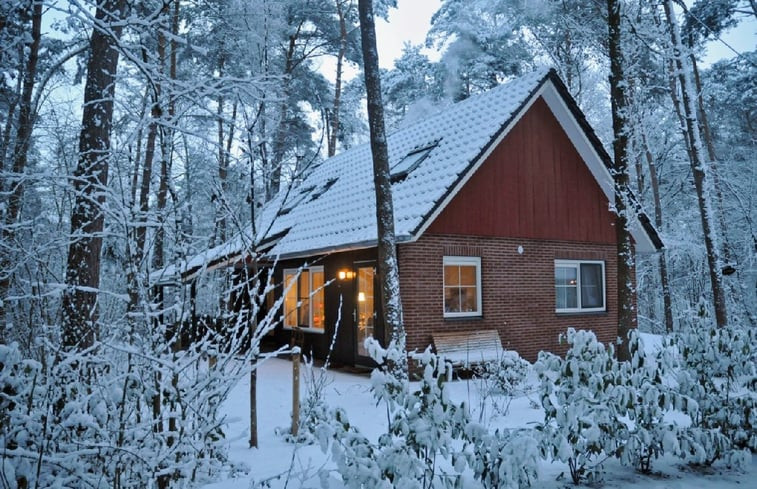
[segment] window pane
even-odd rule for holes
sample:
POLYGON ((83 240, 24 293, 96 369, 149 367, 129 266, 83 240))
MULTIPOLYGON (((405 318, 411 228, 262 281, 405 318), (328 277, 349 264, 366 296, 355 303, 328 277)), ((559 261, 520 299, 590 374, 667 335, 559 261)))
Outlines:
POLYGON ((557 286, 565 286, 570 285, 575 286, 577 283, 577 269, 574 267, 568 267, 557 266, 555 269, 555 282, 557 286))
POLYGON ((314 270, 312 273, 312 283, 313 293, 311 298, 312 304, 312 320, 310 324, 312 328, 323 330, 325 323, 324 287, 324 272, 321 270, 314 270))
POLYGON ((459 285, 459 267, 456 265, 444 265, 444 286, 459 285))
POLYGON ((470 266, 466 265, 467 266, 460 266, 460 284, 466 286, 476 286, 476 267, 471 265, 470 266))
POLYGON ((602 292, 602 268, 600 264, 581 264, 581 302, 582 308, 600 308, 604 306, 602 292))
POLYGON ((460 287, 461 312, 476 312, 478 308, 477 305, 477 296, 475 287, 460 287))
POLYGON ((302 270, 300 275, 298 297, 299 301, 298 314, 298 325, 307 327, 309 324, 309 317, 310 313, 309 306, 309 295, 310 273, 306 270, 302 270))
POLYGON ((284 326, 291 327, 297 326, 297 293, 296 274, 288 272, 285 272, 284 277, 284 285, 286 292, 284 303, 284 326))
POLYGON ((358 320, 357 344, 358 355, 365 356, 369 356, 364 344, 366 338, 374 336, 374 278, 375 272, 373 267, 360 267, 358 270, 357 322, 358 320))
POLYGON ((444 300, 444 308, 445 312, 449 313, 460 312, 461 310, 460 298, 459 289, 456 287, 445 287, 444 292, 445 295, 444 300))
POLYGON ((556 286, 556 309, 574 309, 578 307, 577 300, 577 291, 575 287, 565 286, 556 286))

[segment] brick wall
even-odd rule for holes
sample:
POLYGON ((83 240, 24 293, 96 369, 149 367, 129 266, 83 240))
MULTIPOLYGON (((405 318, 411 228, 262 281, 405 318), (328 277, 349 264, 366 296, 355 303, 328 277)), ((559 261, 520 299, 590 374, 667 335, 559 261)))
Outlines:
POLYGON ((615 245, 493 237, 478 237, 424 234, 417 242, 399 245, 399 254, 402 303, 407 334, 408 350, 422 350, 432 342, 431 335, 433 331, 495 329, 499 332, 503 347, 516 351, 527 360, 534 361, 541 349, 563 354, 566 348, 558 343, 558 335, 569 327, 594 330, 601 342, 615 341, 617 329, 617 261, 615 245), (605 260, 606 312, 567 315, 555 313, 554 259, 588 259, 605 260), (483 317, 444 319, 443 314, 443 274, 442 261, 444 255, 481 256, 483 317), (519 246, 523 248, 523 254, 518 253, 519 246))

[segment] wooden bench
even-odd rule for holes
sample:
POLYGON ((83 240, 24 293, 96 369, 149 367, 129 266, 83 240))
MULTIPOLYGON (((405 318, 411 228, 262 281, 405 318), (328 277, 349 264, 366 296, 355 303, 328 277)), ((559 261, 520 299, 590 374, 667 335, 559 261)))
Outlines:
POLYGON ((437 354, 442 355, 455 366, 469 367, 469 365, 482 363, 499 359, 503 349, 499 335, 496 330, 482 330, 471 332, 442 332, 432 333, 432 337, 437 354))

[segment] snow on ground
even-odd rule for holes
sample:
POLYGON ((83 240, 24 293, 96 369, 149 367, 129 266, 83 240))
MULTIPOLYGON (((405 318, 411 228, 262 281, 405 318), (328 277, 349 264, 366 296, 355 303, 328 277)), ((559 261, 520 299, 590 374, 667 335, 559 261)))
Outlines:
MULTIPOLYGON (((291 423, 292 401, 292 363, 284 359, 270 359, 260 367, 258 375, 258 409, 259 449, 248 449, 249 429, 249 381, 241 382, 231 394, 225 408, 229 423, 225 430, 229 442, 231 459, 246 466, 249 470, 245 473, 229 474, 227 479, 207 486, 206 489, 247 489, 262 481, 268 481, 271 488, 320 488, 320 483, 316 473, 327 460, 318 445, 296 445, 285 441, 279 433, 287 431, 291 423)), ((653 465, 654 475, 645 476, 612 460, 607 463, 605 480, 602 487, 610 489, 644 488, 657 489, 723 489, 755 487, 753 479, 757 476, 757 457, 753 456, 746 473, 731 471, 724 468, 702 472, 688 466, 673 458, 658 459, 653 465)), ((368 437, 374 439, 387 428, 387 415, 384 405, 377 405, 371 393, 369 375, 330 370, 326 373, 329 383, 326 393, 329 406, 345 408, 352 424, 368 437)), ((484 403, 483 423, 492 427, 528 427, 542 420, 543 415, 535 393, 518 395, 508 405, 505 398, 489 399, 484 403)), ((455 380, 448 383, 452 399, 470 405, 472 421, 478 421, 481 411, 481 384, 476 380, 455 380)), ((564 464, 543 462, 539 479, 534 487, 551 489, 573 487, 564 464)), ((307 367, 302 367, 303 398, 307 387, 304 378, 309 375, 307 367)))

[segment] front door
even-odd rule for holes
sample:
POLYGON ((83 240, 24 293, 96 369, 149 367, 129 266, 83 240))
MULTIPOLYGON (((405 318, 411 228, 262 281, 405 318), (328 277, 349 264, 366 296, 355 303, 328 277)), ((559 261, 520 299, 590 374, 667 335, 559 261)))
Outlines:
POLYGON ((354 315, 356 346, 356 353, 359 363, 364 363, 369 356, 364 344, 365 340, 378 334, 377 327, 376 303, 378 298, 374 293, 375 289, 375 263, 368 264, 364 263, 361 264, 355 263, 356 275, 356 290, 354 315))

